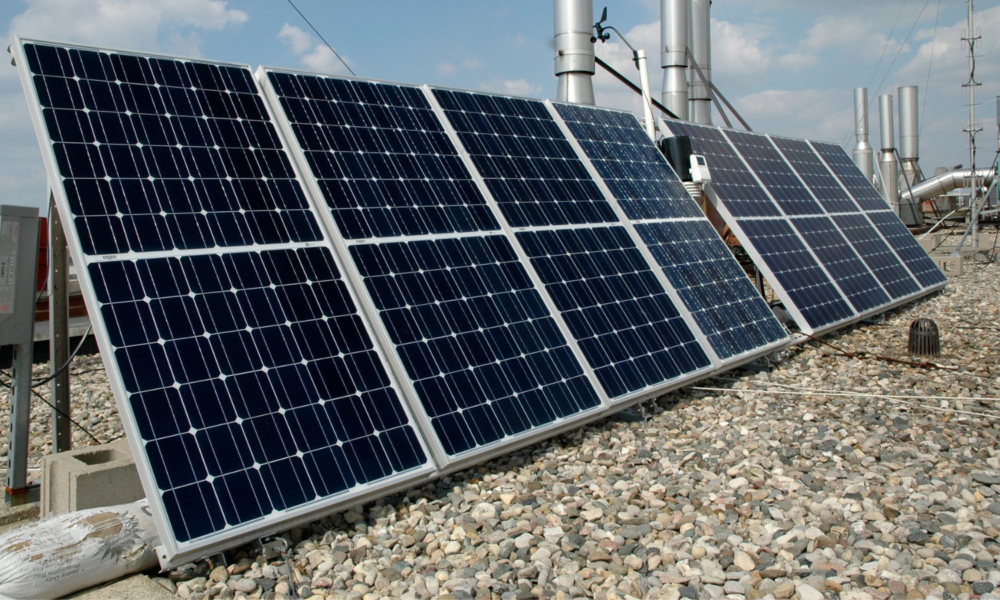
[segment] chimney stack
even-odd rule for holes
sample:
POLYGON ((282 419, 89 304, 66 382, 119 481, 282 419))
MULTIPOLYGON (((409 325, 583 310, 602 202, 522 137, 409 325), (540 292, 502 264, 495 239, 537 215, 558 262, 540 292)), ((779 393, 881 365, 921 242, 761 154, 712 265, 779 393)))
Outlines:
POLYGON ((593 12, 593 0, 554 0, 554 36, 556 53, 555 60, 555 74, 558 78, 557 100, 566 102, 591 105, 595 104, 593 77, 595 70, 595 55, 594 46, 591 40, 594 21, 593 12))

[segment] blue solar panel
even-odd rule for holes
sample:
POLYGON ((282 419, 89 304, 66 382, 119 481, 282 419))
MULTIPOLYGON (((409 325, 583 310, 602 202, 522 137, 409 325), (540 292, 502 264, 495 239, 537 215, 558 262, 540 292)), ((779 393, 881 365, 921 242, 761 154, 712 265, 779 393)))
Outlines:
POLYGON ((823 206, 827 214, 852 213, 859 211, 858 207, 833 176, 807 141, 771 136, 772 140, 784 157, 806 184, 811 192, 823 206))
POLYGON ((843 149, 839 145, 813 141, 809 142, 830 169, 847 190, 863 211, 884 211, 890 209, 890 207, 843 149))
POLYGON ((543 102, 436 89, 432 90, 511 227, 531 229, 516 234, 518 240, 608 395, 614 399, 645 391, 712 365, 709 359, 629 233, 621 224, 618 216, 543 102), (617 226, 595 227, 598 223, 610 223, 617 226))
POLYGON ((710 361, 624 228, 567 229, 521 233, 517 235, 559 310, 609 396, 618 397, 666 382, 709 365, 710 361))
POLYGON ((906 297, 920 291, 920 286, 867 217, 861 214, 840 214, 832 217, 840 230, 858 252, 871 270, 894 299, 906 297))
POLYGON ((635 228, 719 357, 724 360, 758 350, 785 338, 786 333, 723 242, 634 117, 628 113, 557 103, 556 108, 629 218, 635 222, 635 228))
POLYGON ((684 188, 675 174, 632 114, 569 104, 555 104, 556 108, 629 219, 633 221, 672 218, 703 218, 704 214, 684 188))
POLYGON ((926 251, 909 231, 896 214, 890 211, 866 213, 868 217, 924 288, 932 287, 947 282, 947 277, 929 256, 926 251))
POLYGON ((147 476, 150 503, 168 530, 161 533, 173 552, 260 527, 328 506, 352 491, 399 483, 429 470, 428 457, 329 248, 251 74, 246 67, 147 57, 25 42, 23 50, 54 160, 53 179, 63 178, 56 195, 80 269, 79 274, 139 467, 147 476))
POLYGON ((786 216, 823 215, 823 210, 765 135, 727 130, 724 132, 779 206, 786 216))
POLYGON ((815 260, 789 223, 783 220, 767 219, 748 219, 738 222, 751 243, 811 328, 816 329, 850 318, 854 313, 837 288, 815 260))
POLYGON ((823 217, 802 217, 790 219, 791 223, 833 278, 858 313, 864 312, 891 303, 891 299, 867 267, 861 260, 830 218, 823 217))
POLYGON ((541 297, 448 136, 420 88, 270 71, 266 73, 344 239, 359 238, 348 249, 445 454, 453 456, 487 446, 600 406, 600 400, 541 297), (455 237, 481 231, 481 237, 455 237))
POLYGON ((528 227, 619 222, 617 216, 542 102, 436 89, 434 94, 499 206, 511 227, 528 227))
POLYGON ((677 121, 668 121, 667 126, 676 136, 685 136, 690 137, 694 153, 706 156, 712 176, 712 187, 725 202, 728 210, 735 218, 764 217, 779 217, 782 213, 750 172, 721 130, 717 128, 701 126, 677 121))

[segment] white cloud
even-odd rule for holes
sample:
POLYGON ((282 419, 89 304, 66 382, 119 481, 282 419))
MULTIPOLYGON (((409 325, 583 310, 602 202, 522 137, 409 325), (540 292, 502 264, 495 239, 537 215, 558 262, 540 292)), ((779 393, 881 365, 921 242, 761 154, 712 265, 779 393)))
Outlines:
POLYGON ((477 57, 471 57, 463 60, 462 65, 465 68, 471 70, 477 70, 485 67, 486 63, 477 57))
POLYGON ((736 98, 734 104, 744 118, 758 131, 793 137, 819 139, 841 143, 846 129, 850 128, 853 120, 853 106, 843 99, 852 97, 850 90, 825 90, 808 89, 804 90, 768 90, 736 98))
POLYGON ((451 77, 458 73, 458 67, 453 63, 449 61, 444 61, 437 66, 436 70, 436 74, 440 77, 446 78, 451 77))
POLYGON ((517 79, 503 79, 498 76, 493 76, 489 81, 479 83, 479 89, 484 91, 514 96, 527 97, 537 97, 541 96, 543 89, 541 85, 530 82, 523 78, 517 79))
MULTIPOLYGON (((309 70, 327 74, 348 74, 349 70, 340 59, 326 44, 316 41, 311 34, 296 26, 286 23, 282 27, 277 36, 279 40, 290 48, 299 58, 301 63, 309 70)), ((342 55, 345 62, 349 65, 355 64, 350 58, 342 55)))
POLYGON ((522 34, 517 34, 512 41, 513 45, 518 47, 522 47, 526 44, 527 40, 526 36, 522 34))
MULTIPOLYGON (((199 55, 199 48, 165 44, 177 30, 188 28, 216 31, 246 22, 249 17, 245 11, 229 8, 227 1, 219 0, 27 0, 27 10, 11 19, 8 38, 14 34, 138 50, 163 50, 165 45, 168 50, 189 55, 199 55)), ((179 42, 190 42, 193 38, 181 36, 173 38, 179 42)))

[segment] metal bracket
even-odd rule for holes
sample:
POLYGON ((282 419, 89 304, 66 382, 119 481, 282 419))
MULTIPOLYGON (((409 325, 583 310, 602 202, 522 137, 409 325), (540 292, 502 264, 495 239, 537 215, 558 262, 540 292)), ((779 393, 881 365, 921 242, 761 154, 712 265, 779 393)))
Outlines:
POLYGON ((285 569, 289 582, 289 597, 293 600, 299 600, 293 571, 290 564, 291 550, 289 540, 284 537, 275 535, 258 538, 258 542, 261 546, 262 550, 262 555, 267 559, 274 558, 280 556, 285 565, 285 569))

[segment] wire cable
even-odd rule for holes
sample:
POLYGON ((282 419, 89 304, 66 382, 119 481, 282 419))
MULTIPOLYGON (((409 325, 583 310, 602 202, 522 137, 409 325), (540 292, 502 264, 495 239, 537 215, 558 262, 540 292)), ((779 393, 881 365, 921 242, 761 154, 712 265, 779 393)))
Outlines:
MULTIPOLYGON (((41 395, 36 390, 32 389, 32 394, 69 421, 93 440, 96 444, 100 445, 103 443, 97 437, 66 413, 41 395)), ((6 372, 0 369, 0 373, 9 378, 7 381, 0 379, 0 384, 9 389, 13 390, 13 375, 6 372)))
POLYGON ((925 93, 920 122, 918 126, 918 133, 922 135, 930 89, 929 84, 933 64, 936 45, 936 39, 938 31, 941 4, 941 0, 938 0, 937 11, 935 21, 935 27, 931 47, 931 51, 928 68, 927 77, 925 85, 925 93))
POLYGON ((86 341, 93 328, 92 324, 91 324, 81 338, 79 343, 63 365, 49 376, 43 379, 34 381, 32 383, 32 388, 39 387, 51 381, 60 375, 72 362, 86 341))
POLYGON ((351 67, 346 62, 336 51, 332 46, 322 35, 317 29, 303 13, 293 2, 292 0, 287 0, 288 4, 294 9, 313 31, 333 53, 348 70, 352 76, 357 76, 351 67))

